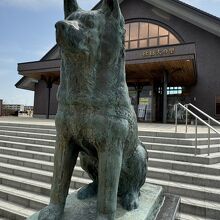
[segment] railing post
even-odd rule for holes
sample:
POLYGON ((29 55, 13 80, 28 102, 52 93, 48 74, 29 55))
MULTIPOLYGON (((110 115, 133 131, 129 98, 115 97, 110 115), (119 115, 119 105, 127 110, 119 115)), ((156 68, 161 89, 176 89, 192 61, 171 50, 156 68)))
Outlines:
POLYGON ((175 133, 177 133, 177 103, 174 108, 175 108, 175 133))
MULTIPOLYGON (((208 156, 210 156, 210 127, 208 127, 208 156)), ((208 120, 208 124, 210 125, 210 117, 208 120)))
POLYGON ((186 111, 186 128, 185 133, 189 132, 188 131, 188 105, 186 105, 187 110, 186 111))
POLYGON ((195 157, 197 154, 197 137, 198 129, 197 124, 198 126, 198 121, 196 117, 195 122, 195 157))

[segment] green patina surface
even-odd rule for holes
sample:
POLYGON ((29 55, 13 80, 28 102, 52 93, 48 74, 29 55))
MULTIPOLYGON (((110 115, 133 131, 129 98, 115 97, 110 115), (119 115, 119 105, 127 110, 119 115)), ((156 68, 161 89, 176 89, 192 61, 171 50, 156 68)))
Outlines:
MULTIPOLYGON (((88 174, 93 182, 80 190, 77 194, 77 198, 84 204, 84 200, 97 195, 97 220, 114 220, 117 207, 117 198, 125 212, 139 208, 139 195, 140 189, 145 182, 147 170, 147 153, 144 146, 139 139, 136 115, 130 101, 125 75, 124 20, 117 0, 103 0, 100 10, 85 11, 80 8, 75 0, 64 0, 65 20, 56 23, 56 39, 61 51, 61 78, 57 96, 58 100, 58 109, 55 122, 57 134, 54 161, 54 169, 50 200, 50 205, 39 212, 39 220, 61 220, 74 168, 79 155, 81 166, 88 174)), ((68 219, 77 219, 71 217, 68 219)))

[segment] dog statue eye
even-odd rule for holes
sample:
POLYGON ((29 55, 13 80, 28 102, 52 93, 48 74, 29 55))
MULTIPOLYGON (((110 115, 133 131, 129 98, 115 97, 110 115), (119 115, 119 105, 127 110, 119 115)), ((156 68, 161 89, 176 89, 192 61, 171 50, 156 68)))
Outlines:
POLYGON ((93 21, 89 20, 86 21, 86 26, 89 28, 94 28, 95 25, 93 21))

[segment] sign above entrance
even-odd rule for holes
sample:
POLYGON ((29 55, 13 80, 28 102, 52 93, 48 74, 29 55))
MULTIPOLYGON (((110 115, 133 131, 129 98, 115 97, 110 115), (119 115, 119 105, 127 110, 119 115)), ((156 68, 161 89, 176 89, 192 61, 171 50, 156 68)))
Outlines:
POLYGON ((162 56, 171 55, 175 54, 176 48, 174 47, 170 48, 164 48, 160 49, 160 48, 157 49, 147 50, 143 52, 143 57, 149 57, 162 56))
POLYGON ((188 43, 184 44, 166 46, 163 46, 151 48, 136 49, 126 50, 125 57, 126 61, 126 65, 131 64, 149 63, 156 62, 170 61, 179 60, 194 60, 195 58, 196 52, 195 47, 195 43, 188 43))

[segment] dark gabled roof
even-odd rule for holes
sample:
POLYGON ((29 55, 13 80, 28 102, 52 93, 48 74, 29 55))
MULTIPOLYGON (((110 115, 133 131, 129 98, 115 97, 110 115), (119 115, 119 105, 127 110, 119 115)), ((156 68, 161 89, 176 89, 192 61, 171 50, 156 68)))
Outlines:
POLYGON ((35 85, 38 81, 34 79, 29 78, 25 76, 23 76, 15 85, 16 88, 24 89, 34 91, 35 89, 35 85))
MULTIPOLYGON (((197 8, 185 3, 179 0, 143 0, 143 1, 152 5, 155 7, 159 8, 164 11, 182 19, 219 37, 220 37, 220 18, 217 17, 201 10, 197 8)), ((17 82, 15 86, 18 88, 26 89, 31 90, 33 91, 35 87, 35 83, 38 81, 32 79, 25 76, 24 76, 17 82)), ((49 60, 53 59, 54 55, 58 56, 56 53, 58 52, 59 48, 56 44, 53 48, 46 53, 40 60, 41 61, 49 60)), ((93 10, 98 9, 100 6, 102 1, 99 1, 93 8, 93 10)), ((125 0, 118 0, 120 4, 125 0)))
POLYGON ((174 1, 178 2, 177 3, 185 6, 191 8, 191 9, 196 11, 206 16, 211 17, 214 19, 218 20, 220 23, 220 18, 209 13, 195 7, 179 0, 172 0, 174 1))
MULTIPOLYGON (((211 33, 220 37, 220 18, 208 13, 188 4, 183 2, 179 0, 142 0, 157 7, 165 11, 191 23, 211 33), (179 8, 179 11, 175 10, 171 7, 173 5, 179 8), (188 15, 192 15, 194 16, 190 16, 184 15, 187 10, 188 14, 188 15), (164 6, 167 4, 167 7, 164 6), (181 10, 182 8, 182 12, 181 14, 181 10)), ((55 45, 52 49, 45 54, 41 59, 41 61, 44 60, 50 59, 51 55, 52 55, 59 49, 57 45, 55 45)), ((94 10, 100 8, 102 1, 100 1, 91 9, 94 10)), ((124 0, 119 0, 120 5, 124 0)))
MULTIPOLYGON (((197 26, 211 33, 220 37, 220 18, 217 17, 190 5, 179 0, 142 0, 169 13, 184 20, 197 26)), ((96 9, 100 7, 102 0, 95 5, 93 9, 96 9)), ((120 5, 124 0, 119 0, 120 5)))
POLYGON ((40 60, 41 61, 49 59, 52 54, 53 54, 59 49, 57 44, 51 48, 40 60))
POLYGON ((189 5, 178 0, 142 0, 144 1, 167 12, 168 13, 169 13, 198 27, 219 37, 220 37, 220 19, 201 10, 189 5))

